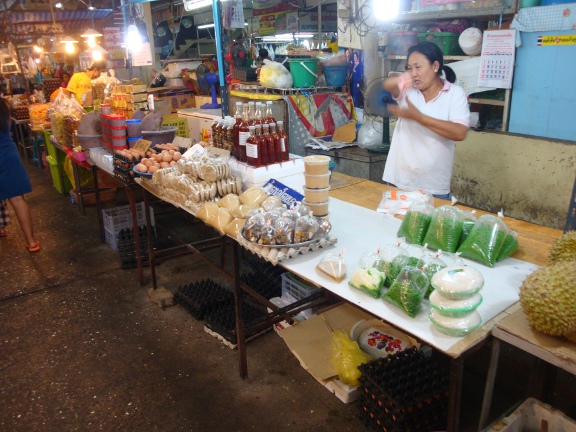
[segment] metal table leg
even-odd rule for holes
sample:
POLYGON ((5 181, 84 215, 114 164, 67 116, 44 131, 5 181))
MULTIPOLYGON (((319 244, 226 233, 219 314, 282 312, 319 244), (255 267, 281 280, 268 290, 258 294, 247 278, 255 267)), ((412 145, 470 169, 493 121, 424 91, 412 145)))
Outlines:
POLYGON ((239 373, 241 378, 246 378, 248 374, 247 369, 246 347, 244 323, 242 317, 242 299, 243 293, 240 284, 240 246, 237 241, 232 241, 232 260, 233 266, 232 270, 234 291, 234 297, 236 317, 236 331, 239 366, 239 373))
POLYGON ((142 187, 144 199, 144 206, 146 226, 147 233, 148 249, 148 260, 151 272, 151 276, 153 285, 153 289, 157 289, 157 283, 155 269, 155 254, 153 240, 153 235, 151 223, 148 191, 142 187))
POLYGON ((131 210, 133 225, 135 246, 136 250, 137 265, 139 277, 139 282, 141 286, 144 285, 143 265, 140 247, 140 241, 139 228, 137 216, 137 212, 134 193, 130 186, 126 186, 125 188, 129 201, 131 210))
POLYGON ((72 162, 73 176, 74 174, 75 184, 75 188, 74 188, 77 194, 78 200, 78 204, 82 215, 85 215, 85 212, 83 203, 82 190, 80 182, 79 172, 77 164, 74 162, 72 162))
POLYGON ((498 338, 494 337, 492 342, 492 346, 490 362, 487 377, 481 412, 479 422, 478 431, 483 431, 489 416, 492 399, 495 380, 497 372, 501 345, 501 342, 498 338))
POLYGON ((450 384, 450 390, 448 414, 448 432, 459 432, 459 425, 460 411, 462 387, 463 373, 464 358, 460 357, 451 359, 450 384))
POLYGON ((96 166, 92 166, 91 170, 92 170, 93 179, 95 191, 95 195, 96 205, 98 216, 100 236, 102 242, 104 243, 105 241, 104 223, 103 219, 101 202, 100 191, 98 180, 98 171, 96 166))

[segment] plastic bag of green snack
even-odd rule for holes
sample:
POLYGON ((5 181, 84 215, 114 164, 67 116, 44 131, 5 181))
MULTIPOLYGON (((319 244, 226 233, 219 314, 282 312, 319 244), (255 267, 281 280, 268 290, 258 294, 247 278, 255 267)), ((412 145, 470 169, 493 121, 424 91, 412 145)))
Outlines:
POLYGON ((474 210, 470 211, 462 211, 463 217, 462 233, 457 246, 460 246, 469 234, 474 226, 477 220, 474 214, 477 211, 474 210))
POLYGON ((407 250, 399 245, 390 244, 380 250, 377 266, 378 270, 386 274, 385 286, 389 287, 391 285, 395 278, 403 267, 409 264, 410 260, 407 250))
POLYGON ((405 238, 409 242, 415 244, 422 245, 431 220, 434 212, 434 207, 428 203, 418 202, 414 202, 409 208, 404 218, 396 236, 405 238))
POLYGON ((509 229, 508 230, 506 237, 496 260, 498 262, 514 254, 517 250, 519 245, 517 239, 519 234, 509 229))
MULTIPOLYGON (((418 262, 416 267, 423 271, 427 278, 431 281, 435 273, 444 268, 448 266, 444 261, 439 258, 441 251, 440 253, 434 254, 429 253, 422 256, 418 262)), ((427 299, 434 289, 432 285, 430 283, 425 296, 427 299)))
POLYGON ((399 307, 405 311, 411 318, 415 317, 418 312, 420 305, 429 286, 429 281, 423 271, 415 267, 409 266, 405 266, 400 272, 391 286, 383 296, 383 300, 399 307))
POLYGON ((425 236, 424 241, 430 249, 447 251, 452 253, 456 251, 462 233, 464 216, 458 208, 452 206, 446 205, 440 207, 435 211, 425 236))
POLYGON ((492 215, 483 215, 478 220, 474 227, 466 239, 458 249, 458 252, 461 253, 461 257, 470 259, 481 263, 489 267, 493 267, 496 261, 506 237, 508 230, 504 222, 492 215))
POLYGON ((385 273, 381 272, 377 269, 373 267, 369 268, 361 267, 360 266, 355 269, 354 273, 349 281, 349 285, 352 287, 363 291, 375 298, 380 298, 382 294, 382 291, 386 277, 385 273))

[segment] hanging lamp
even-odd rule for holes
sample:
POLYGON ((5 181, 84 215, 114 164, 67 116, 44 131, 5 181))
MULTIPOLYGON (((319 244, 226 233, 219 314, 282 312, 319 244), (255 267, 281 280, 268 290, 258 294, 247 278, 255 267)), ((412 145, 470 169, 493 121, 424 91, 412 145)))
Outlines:
POLYGON ((103 35, 96 30, 89 28, 84 31, 84 33, 80 37, 87 38, 87 43, 89 47, 94 47, 96 44, 96 37, 102 37, 103 35))
POLYGON ((70 36, 64 36, 60 41, 60 43, 65 44, 65 49, 66 53, 72 53, 75 51, 74 44, 78 43, 78 41, 72 37, 70 36))

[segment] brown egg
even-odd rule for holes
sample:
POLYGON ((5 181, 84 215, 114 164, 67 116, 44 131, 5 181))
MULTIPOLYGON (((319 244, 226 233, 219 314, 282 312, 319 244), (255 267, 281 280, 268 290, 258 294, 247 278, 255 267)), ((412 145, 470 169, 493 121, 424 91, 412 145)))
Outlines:
POLYGON ((136 166, 136 170, 142 172, 148 172, 148 167, 146 165, 142 164, 137 164, 136 166))
POLYGON ((156 166, 151 166, 148 171, 149 173, 153 173, 160 168, 156 166))
POLYGON ((170 155, 174 155, 175 151, 171 149, 169 150, 168 151, 170 155))
POLYGON ((167 162, 162 162, 160 165, 161 168, 166 168, 170 166, 171 165, 167 162))
POLYGON ((172 160, 174 161, 172 161, 168 164, 170 164, 170 166, 175 166, 176 165, 176 161, 172 160))
POLYGON ((173 155, 173 159, 174 161, 178 161, 182 156, 181 152, 175 151, 173 155))
POLYGON ((165 155, 164 153, 163 159, 162 157, 163 162, 171 162, 173 158, 171 157, 173 156, 168 153, 166 153, 165 155))

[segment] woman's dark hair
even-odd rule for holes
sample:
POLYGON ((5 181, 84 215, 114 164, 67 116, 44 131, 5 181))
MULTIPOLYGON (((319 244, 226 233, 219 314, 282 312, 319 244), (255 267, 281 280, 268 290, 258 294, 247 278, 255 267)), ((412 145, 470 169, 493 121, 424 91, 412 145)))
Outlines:
POLYGON ((269 54, 268 50, 264 48, 260 48, 259 51, 259 57, 262 58, 269 58, 269 54))
POLYGON ((10 103, 4 98, 0 98, 0 132, 6 133, 10 131, 10 122, 11 110, 10 103))
POLYGON ((429 60, 430 64, 432 64, 437 61, 440 66, 437 72, 437 76, 441 76, 443 70, 447 81, 454 83, 456 79, 456 75, 452 69, 444 64, 443 58, 443 54, 439 46, 432 42, 426 41, 410 47, 408 50, 407 56, 409 57, 412 53, 417 52, 425 56, 429 60))

